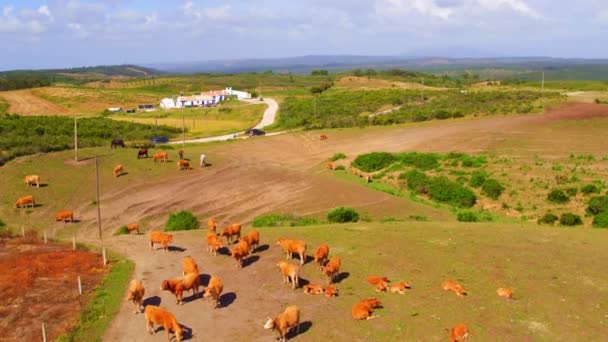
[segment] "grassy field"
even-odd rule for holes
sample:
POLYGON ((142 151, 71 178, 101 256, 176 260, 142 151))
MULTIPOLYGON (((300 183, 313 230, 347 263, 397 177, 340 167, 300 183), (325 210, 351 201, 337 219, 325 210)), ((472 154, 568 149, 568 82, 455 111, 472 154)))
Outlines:
MULTIPOLYGON (((297 228, 261 228, 261 234, 267 242, 282 236, 303 239, 312 247, 324 242, 330 244, 331 254, 342 257, 342 271, 348 276, 339 284, 340 296, 329 303, 323 298, 311 298, 307 301, 319 301, 330 307, 313 316, 303 311, 303 317, 313 322, 313 328, 301 337, 307 340, 348 340, 354 338, 379 341, 418 340, 438 341, 447 339, 446 329, 458 323, 467 323, 475 340, 582 340, 608 336, 608 323, 601 303, 608 300, 607 281, 603 274, 601 263, 589 261, 608 257, 604 246, 608 241, 608 236, 602 232, 540 227, 533 225, 514 225, 490 223, 462 224, 454 223, 394 222, 382 224, 376 223, 312 226, 297 228), (378 293, 364 280, 370 275, 386 276, 393 281, 407 280, 413 288, 404 295, 378 293), (382 301, 384 308, 375 310, 378 318, 370 321, 358 322, 350 320, 350 309, 358 300, 376 296, 382 301), (447 277, 456 280, 468 290, 468 296, 464 298, 443 291, 440 285, 447 277), (515 300, 509 301, 498 297, 495 292, 498 287, 510 287, 514 289, 515 300), (325 321, 340 321, 341 329, 329 329, 325 321)), ((314 267, 306 267, 302 277, 312 282, 321 279, 314 267)))

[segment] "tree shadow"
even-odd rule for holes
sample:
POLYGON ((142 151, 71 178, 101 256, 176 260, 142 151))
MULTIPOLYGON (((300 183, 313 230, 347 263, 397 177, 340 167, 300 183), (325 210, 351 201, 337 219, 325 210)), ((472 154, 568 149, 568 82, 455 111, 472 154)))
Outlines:
POLYGON ((236 293, 232 292, 228 292, 221 295, 219 299, 221 307, 227 307, 231 305, 236 299, 237 297, 236 293))
POLYGON ((263 244, 265 245, 261 245, 257 247, 257 248, 253 250, 254 253, 261 252, 265 251, 269 249, 269 245, 267 244, 263 244))
POLYGON ((199 277, 199 281, 200 285, 205 287, 208 286, 210 279, 210 275, 206 274, 200 274, 199 277))
POLYGON ((256 262, 260 259, 260 257, 256 255, 252 255, 254 256, 250 256, 243 260, 242 265, 243 269, 244 268, 256 262))
POLYGON ((350 273, 348 272, 342 272, 335 277, 333 283, 335 283, 336 284, 341 282, 346 279, 350 276, 350 273))
POLYGON ((168 246, 168 251, 173 252, 173 251, 178 252, 183 252, 187 250, 188 249, 176 246, 168 246))
POLYGON ((158 296, 153 296, 146 298, 142 303, 142 305, 144 308, 149 305, 159 306, 161 303, 161 298, 158 296))
POLYGON ((304 321, 306 322, 301 322, 298 327, 298 329, 296 329, 296 327, 291 328, 287 335, 286 334, 287 339, 291 339, 298 335, 300 335, 306 333, 312 326, 313 325, 311 321, 304 321))

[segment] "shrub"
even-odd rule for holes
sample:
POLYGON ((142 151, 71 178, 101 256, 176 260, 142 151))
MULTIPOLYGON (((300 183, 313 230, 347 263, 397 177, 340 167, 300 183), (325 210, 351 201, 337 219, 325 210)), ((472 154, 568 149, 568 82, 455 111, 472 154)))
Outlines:
POLYGON ((333 223, 337 223, 356 222, 359 220, 359 215, 355 209, 350 207, 337 207, 328 212, 327 217, 328 221, 333 223))
POLYGON ((429 187, 429 195, 436 201, 448 203, 457 207, 472 207, 476 202, 476 196, 471 190, 457 183, 450 180, 446 176, 433 177, 429 187))
POLYGON ((461 222, 478 222, 479 220, 477 216, 473 211, 469 210, 464 210, 457 213, 457 220, 461 222))
POLYGON ((279 214, 272 213, 264 215, 254 218, 252 225, 254 227, 288 227, 301 226, 316 225, 321 223, 320 221, 314 218, 308 217, 303 217, 292 214, 279 214))
POLYGON ((424 193, 424 194, 428 193, 431 180, 431 178, 424 173, 414 169, 399 175, 399 179, 406 179, 407 183, 409 189, 418 193, 424 193))
POLYGON ((562 190, 558 189, 554 189, 548 194, 547 199, 548 201, 554 203, 560 204, 567 203, 570 199, 566 193, 562 190))
POLYGON ((430 170, 435 168, 440 165, 438 161, 440 156, 436 154, 430 153, 424 153, 411 152, 407 153, 398 153, 393 156, 405 165, 409 165, 422 170, 430 170))
POLYGON ((495 200, 499 198, 504 190, 505 189, 497 180, 493 179, 489 179, 483 184, 482 189, 482 193, 488 197, 493 199, 495 200))
POLYGON ((607 212, 603 212, 594 217, 594 219, 592 223, 594 228, 608 228, 608 214, 607 212))
POLYGON ((565 189, 566 193, 570 196, 576 196, 577 192, 578 194, 578 189, 576 187, 573 187, 565 189))
POLYGON ((546 224, 553 225, 558 219, 558 218, 555 214, 548 212, 545 215, 539 219, 538 223, 541 224, 546 224))
POLYGON ((353 161, 352 165, 360 169, 365 172, 372 172, 380 170, 384 168, 393 163, 395 159, 393 155, 389 153, 383 152, 374 152, 366 154, 360 155, 353 161))
POLYGON ((122 226, 117 229, 117 231, 112 235, 124 235, 129 234, 129 232, 126 226, 122 226))
POLYGON ((340 152, 336 153, 332 156, 331 161, 336 161, 341 159, 345 159, 346 157, 347 156, 343 153, 340 152))
POLYGON ((198 229, 199 225, 198 219, 189 211, 182 210, 176 213, 171 213, 166 224, 165 231, 172 231, 187 230, 198 229))
POLYGON ((486 173, 483 171, 475 171, 471 173, 471 178, 469 183, 472 187, 476 188, 480 187, 485 183, 486 179, 486 173))
POLYGON ((600 193, 600 190, 598 186, 594 184, 588 184, 584 186, 579 190, 585 195, 588 195, 594 193, 600 193))
POLYGON ((342 170, 342 171, 346 170, 346 167, 343 165, 340 165, 336 166, 335 170, 342 170))
POLYGON ((599 215, 597 214, 608 212, 608 196, 595 196, 590 199, 587 210, 587 212, 593 215, 599 215))
POLYGON ((565 226, 569 226, 582 225, 583 223, 581 217, 577 215, 570 213, 565 213, 561 215, 560 220, 560 224, 565 226))

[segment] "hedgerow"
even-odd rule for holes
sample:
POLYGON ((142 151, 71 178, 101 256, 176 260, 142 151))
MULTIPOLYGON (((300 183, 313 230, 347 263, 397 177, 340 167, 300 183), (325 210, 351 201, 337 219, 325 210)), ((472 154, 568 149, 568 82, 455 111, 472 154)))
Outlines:
POLYGON ((384 152, 374 152, 370 153, 364 154, 358 156, 352 163, 353 166, 356 167, 365 172, 374 172, 382 169, 388 166, 394 162, 395 158, 392 154, 384 152))

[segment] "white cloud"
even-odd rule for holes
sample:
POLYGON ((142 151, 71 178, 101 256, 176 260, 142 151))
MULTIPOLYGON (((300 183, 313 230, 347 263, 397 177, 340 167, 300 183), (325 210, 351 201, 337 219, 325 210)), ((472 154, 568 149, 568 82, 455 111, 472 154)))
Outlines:
POLYGON ((18 12, 15 12, 13 6, 5 6, 2 11, 2 15, 0 17, 0 33, 27 33, 37 35, 47 31, 48 24, 53 20, 50 12, 46 6, 42 6, 38 10, 24 9, 18 12))
POLYGON ((39 7, 37 11, 39 14, 47 17, 52 18, 51 12, 50 12, 49 8, 45 5, 40 7, 39 7))
POLYGON ((503 8, 509 8, 521 14, 534 18, 539 19, 543 16, 529 6, 524 0, 477 0, 478 4, 484 8, 491 10, 497 10, 503 8))
POLYGON ((376 12, 388 15, 402 15, 406 13, 414 11, 424 15, 445 20, 449 19, 453 12, 451 8, 439 6, 435 0, 380 0, 376 2, 376 12))

